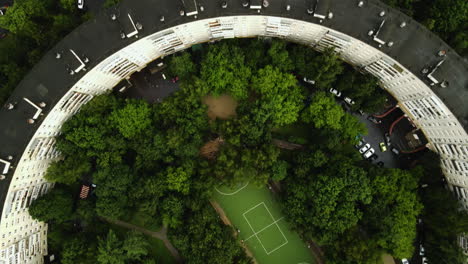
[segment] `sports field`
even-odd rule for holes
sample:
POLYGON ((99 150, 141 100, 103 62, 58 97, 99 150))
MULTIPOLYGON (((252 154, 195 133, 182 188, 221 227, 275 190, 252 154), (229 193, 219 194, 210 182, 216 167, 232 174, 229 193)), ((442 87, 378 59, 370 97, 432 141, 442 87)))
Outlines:
POLYGON ((296 233, 291 231, 288 224, 282 215, 279 207, 270 191, 266 188, 258 188, 248 184, 243 184, 233 189, 223 188, 217 188, 214 199, 218 202, 236 229, 238 229, 240 238, 248 247, 259 264, 311 264, 315 263, 314 259, 305 242, 302 241, 296 233))

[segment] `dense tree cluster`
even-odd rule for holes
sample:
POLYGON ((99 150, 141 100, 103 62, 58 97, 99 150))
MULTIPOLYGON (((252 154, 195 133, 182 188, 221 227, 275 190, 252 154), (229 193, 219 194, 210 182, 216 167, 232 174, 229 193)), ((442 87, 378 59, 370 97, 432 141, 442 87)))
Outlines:
POLYGON ((250 263, 233 234, 233 230, 222 223, 208 202, 215 186, 237 184, 248 181, 260 186, 275 180, 283 191, 281 195, 285 215, 303 238, 316 241, 325 248, 328 263, 371 264, 385 252, 399 258, 411 256, 416 235, 416 219, 423 209, 417 193, 418 183, 424 174, 421 169, 407 170, 379 168, 363 160, 353 147, 356 137, 366 133, 366 127, 341 107, 327 90, 330 85, 338 85, 349 94, 354 93, 358 104, 364 105, 367 97, 376 92, 376 80, 367 76, 350 73, 331 51, 320 55, 306 48, 276 40, 234 40, 203 46, 201 50, 176 54, 169 58, 169 75, 180 76, 180 89, 160 103, 151 105, 143 101, 120 98, 114 95, 97 96, 62 126, 62 135, 57 138, 57 147, 65 158, 50 165, 45 179, 57 183, 56 189, 35 201, 29 210, 34 218, 52 223, 49 238, 50 247, 60 251, 63 259, 72 258, 74 251, 80 252, 82 256, 95 255, 95 263, 153 263, 142 235, 114 233, 102 219, 111 219, 132 222, 153 230, 161 226, 167 227, 170 239, 179 250, 187 263, 250 263), (203 96, 226 94, 237 99, 236 115, 228 119, 209 119, 203 96), (97 184, 89 200, 74 201, 82 181, 97 184), (200 155, 201 147, 216 139, 221 139, 215 157, 211 159, 200 155), (283 151, 275 145, 273 139, 288 140, 302 144, 300 149, 283 151), (291 72, 316 79, 316 85, 303 84, 291 72), (73 240, 64 242, 67 233, 86 238, 87 244, 73 240), (315 60, 328 64, 328 71, 321 72, 314 66, 315 60), (310 53, 313 59, 306 57, 296 63, 293 58, 310 53), (304 64, 311 66, 304 70, 304 64))
POLYGON ((188 212, 189 216, 184 217, 180 228, 173 230, 170 237, 174 242, 174 245, 186 256, 197 256, 197 258, 187 258, 187 263, 193 264, 216 263, 226 263, 251 264, 250 258, 246 257, 242 248, 229 243, 233 238, 234 229, 221 223, 218 216, 214 210, 204 205, 199 210, 192 212, 188 212))
POLYGON ((375 77, 368 74, 362 74, 360 73, 350 66, 346 66, 343 74, 339 76, 335 84, 335 88, 345 94, 349 94, 355 103, 355 104, 350 107, 354 110, 360 109, 368 113, 373 113, 381 109, 385 102, 386 98, 384 90, 378 85, 378 79, 375 77))
MULTIPOLYGON (((219 222, 212 209, 207 209, 206 205, 215 184, 235 184, 242 181, 250 181, 261 186, 271 179, 280 180, 286 178, 289 165, 280 155, 282 151, 272 143, 272 130, 299 122, 301 114, 308 107, 336 108, 339 113, 339 122, 349 120, 357 121, 336 104, 331 95, 322 92, 312 97, 313 89, 305 89, 290 72, 295 69, 289 54, 290 47, 282 41, 236 40, 208 46, 197 55, 202 61, 196 62, 188 51, 171 57, 168 61, 169 75, 180 76, 180 90, 160 103, 151 105, 143 101, 119 98, 112 95, 97 96, 62 126, 62 135, 57 138, 57 147, 65 158, 50 165, 45 179, 59 184, 53 192, 35 201, 31 208, 31 214, 37 219, 65 227, 57 229, 50 237, 51 245, 62 249, 59 232, 80 232, 69 226, 73 222, 78 223, 92 239, 103 235, 87 230, 87 223, 101 219, 117 219, 127 221, 136 221, 141 225, 153 228, 163 225, 169 228, 169 233, 173 242, 181 241, 179 247, 188 263, 198 263, 207 261, 229 263, 245 263, 249 262, 232 236, 232 231, 219 222), (217 119, 210 122, 207 115, 207 107, 201 99, 208 94, 214 95, 229 94, 239 102, 235 117, 226 120, 217 119), (96 188, 90 201, 73 202, 78 184, 83 181, 95 183, 96 188), (202 145, 215 138, 223 139, 215 160, 209 160, 198 155, 202 145), (260 46, 262 60, 254 62, 249 54, 256 46, 260 46), (195 229, 182 230, 203 221, 214 230, 195 229), (195 249, 192 244, 182 245, 187 240, 205 244, 207 248, 195 249), (326 98, 324 103, 313 101, 307 102, 307 97, 326 98), (226 242, 216 249, 209 246, 226 242), (49 209, 56 213, 45 214, 49 209)), ((358 133, 365 133, 363 126, 350 131, 347 127, 334 125, 333 129, 336 134, 334 143, 352 142, 358 133)), ((328 118, 320 115, 307 117, 307 122, 317 124, 328 118)), ((104 242, 93 241, 90 245, 99 245, 99 250, 105 249, 104 242)), ((332 56, 335 65, 342 65, 332 54, 314 56, 332 56)), ((97 258, 103 264, 108 260, 97 258)))
POLYGON ((364 164, 359 156, 348 147, 336 147, 331 150, 319 145, 312 150, 305 151, 294 157, 292 175, 287 177, 284 181, 285 188, 284 199, 284 211, 291 220, 295 229, 309 239, 313 239, 326 248, 327 258, 330 263, 374 263, 384 251, 396 257, 402 258, 411 256, 414 249, 413 244, 416 234, 416 218, 422 208, 417 196, 417 191, 418 174, 396 169, 386 169, 364 164), (359 236, 358 243, 349 243, 359 236))

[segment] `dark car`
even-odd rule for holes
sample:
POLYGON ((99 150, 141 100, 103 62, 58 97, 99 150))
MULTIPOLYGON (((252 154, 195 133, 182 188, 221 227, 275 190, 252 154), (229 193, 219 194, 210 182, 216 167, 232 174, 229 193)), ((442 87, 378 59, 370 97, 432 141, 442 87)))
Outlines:
POLYGON ((1 6, 0 9, 0 16, 2 16, 6 14, 8 7, 8 5, 4 5, 6 6, 1 6))
POLYGON ((375 154, 373 155, 369 158, 369 161, 374 161, 378 159, 378 155, 375 154))
POLYGON ((384 166, 384 162, 380 161, 377 163, 377 166, 382 167, 384 166))
POLYGON ((385 142, 388 147, 392 146, 391 145, 391 139, 389 133, 385 133, 385 142))
POLYGON ((363 145, 364 146, 365 141, 366 140, 363 139, 359 140, 359 141, 355 146, 356 149, 360 149, 363 145))
POLYGON ((381 124, 382 122, 381 120, 373 116, 369 116, 367 119, 372 122, 376 124, 381 124))

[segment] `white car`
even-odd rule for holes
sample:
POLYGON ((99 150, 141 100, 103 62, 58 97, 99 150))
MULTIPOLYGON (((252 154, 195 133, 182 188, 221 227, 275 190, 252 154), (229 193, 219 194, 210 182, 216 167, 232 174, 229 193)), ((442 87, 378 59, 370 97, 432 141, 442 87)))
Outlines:
POLYGON ((372 148, 371 148, 366 152, 365 152, 363 156, 365 156, 363 157, 367 159, 370 158, 375 152, 376 151, 372 148))
POLYGON ((402 262, 402 264, 409 264, 409 262, 406 258, 401 260, 402 262))
POLYGON ((426 257, 422 257, 422 264, 428 264, 428 261, 426 257))
POLYGON ((364 154, 365 152, 369 150, 370 146, 370 144, 368 143, 366 144, 361 148, 359 150, 360 154, 364 154))
POLYGON ((420 244, 420 253, 419 251, 420 256, 424 256, 425 252, 425 250, 422 244, 420 244))
POLYGON ((80 9, 84 9, 84 0, 78 0, 77 3, 78 8, 80 9))
POLYGON ((312 84, 315 84, 315 81, 310 79, 307 79, 305 76, 303 79, 304 82, 314 85, 312 84))
POLYGON ((337 97, 340 97, 341 96, 341 92, 340 92, 337 90, 333 88, 330 88, 329 92, 330 90, 330 94, 331 93, 337 97))
POLYGON ((351 98, 347 97, 345 97, 344 100, 347 104, 352 105, 356 104, 355 103, 351 98))

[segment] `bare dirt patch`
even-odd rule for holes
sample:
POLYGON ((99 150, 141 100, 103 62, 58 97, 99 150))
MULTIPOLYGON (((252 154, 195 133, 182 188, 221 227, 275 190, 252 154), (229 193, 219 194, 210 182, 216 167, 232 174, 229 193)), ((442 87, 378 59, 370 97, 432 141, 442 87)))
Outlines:
POLYGON ((236 115, 237 101, 229 95, 222 95, 218 97, 212 96, 207 96, 203 97, 202 102, 208 106, 208 117, 213 120, 217 118, 223 119, 227 119, 231 117, 236 115))
POLYGON ((206 143, 200 150, 199 154, 203 157, 210 160, 214 160, 215 159, 220 147, 224 141, 222 138, 219 137, 206 143))

